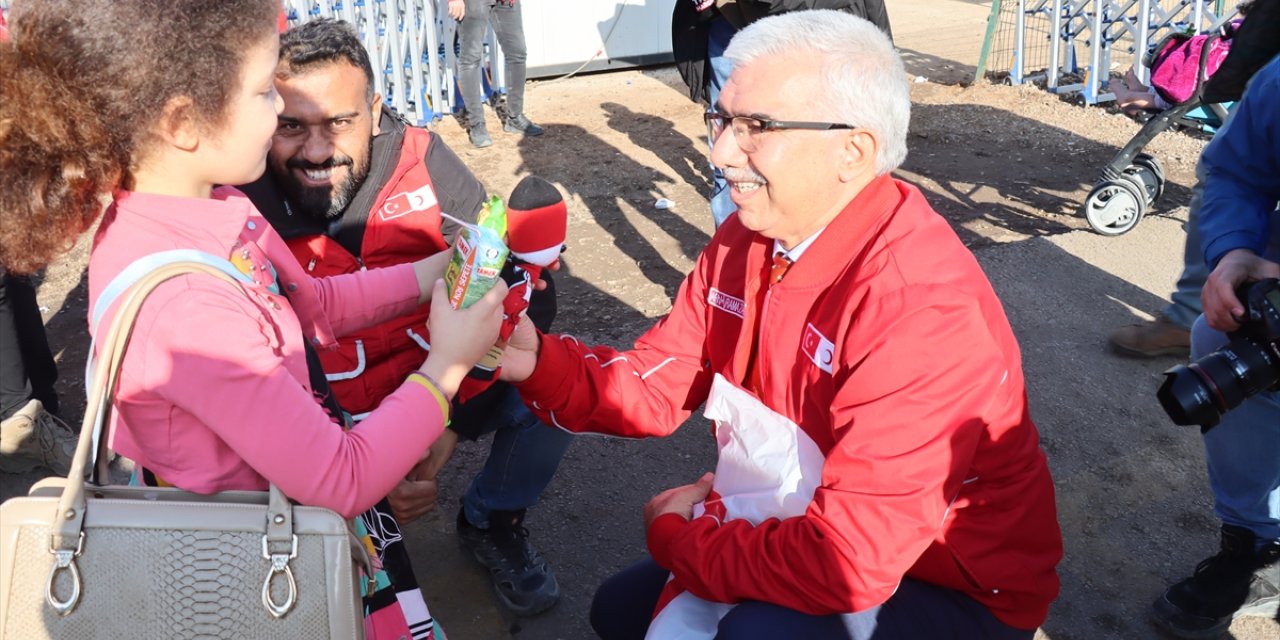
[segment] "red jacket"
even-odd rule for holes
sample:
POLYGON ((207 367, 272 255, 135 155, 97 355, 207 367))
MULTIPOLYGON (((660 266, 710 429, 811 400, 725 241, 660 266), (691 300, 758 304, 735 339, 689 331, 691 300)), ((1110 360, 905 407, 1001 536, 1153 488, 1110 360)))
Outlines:
POLYGON ((673 573, 675 585, 711 602, 767 601, 814 614, 853 613, 885 602, 904 576, 967 593, 1012 627, 1032 629, 1043 622, 1059 588, 1055 567, 1063 554, 1051 479, 1027 406, 1019 350, 1001 305, 976 260, 915 188, 883 176, 870 183, 823 232, 778 284, 761 293, 761 281, 773 243, 730 218, 719 230, 680 289, 672 311, 626 352, 582 345, 569 336, 543 335, 538 366, 519 391, 545 422, 573 430, 639 437, 668 435, 707 399, 715 374, 742 384, 755 326, 759 324, 760 399, 766 407, 795 423, 821 454, 810 499, 792 516, 749 521, 717 507, 718 495, 707 502, 707 515, 687 521, 675 514, 659 518, 649 530, 649 548, 656 561, 673 573))
MULTIPOLYGON (((265 215, 281 233, 297 260, 313 278, 355 272, 365 269, 412 262, 449 248, 442 234, 442 219, 435 189, 424 159, 432 140, 432 133, 415 127, 403 127, 403 142, 393 167, 379 187, 364 220, 352 220, 363 227, 360 255, 355 255, 328 234, 298 231, 289 226, 286 213, 270 206, 260 189, 245 188, 265 215)), ((421 305, 415 312, 343 337, 337 349, 317 352, 340 406, 355 415, 369 412, 402 383, 406 374, 422 364, 428 343, 426 321, 430 305, 421 305)), ((472 211, 461 217, 474 217, 472 211)))

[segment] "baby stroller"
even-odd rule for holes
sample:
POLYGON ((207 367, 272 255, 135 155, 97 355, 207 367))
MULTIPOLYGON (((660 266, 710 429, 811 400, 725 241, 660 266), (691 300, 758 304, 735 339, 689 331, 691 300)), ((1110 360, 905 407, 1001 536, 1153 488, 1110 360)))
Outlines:
POLYGON ((1212 33, 1197 36, 1177 33, 1164 37, 1144 58, 1142 63, 1151 70, 1152 83, 1161 96, 1173 106, 1151 115, 1142 128, 1102 170, 1098 180, 1080 209, 1092 229, 1103 235, 1116 236, 1132 230, 1163 193, 1165 180, 1163 168, 1155 157, 1142 152, 1143 148, 1161 132, 1174 127, 1213 131, 1226 120, 1227 106, 1203 102, 1204 86, 1225 57, 1236 25, 1232 22, 1212 33), (1196 70, 1194 81, 1187 78, 1178 86, 1162 87, 1155 81, 1162 65, 1179 63, 1196 70), (1198 52, 1191 49, 1198 45, 1198 52))

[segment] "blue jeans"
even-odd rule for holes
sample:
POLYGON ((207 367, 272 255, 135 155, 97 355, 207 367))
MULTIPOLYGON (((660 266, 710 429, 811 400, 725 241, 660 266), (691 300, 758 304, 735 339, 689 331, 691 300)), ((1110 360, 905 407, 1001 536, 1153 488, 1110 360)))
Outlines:
MULTIPOLYGON (((729 22, 722 17, 716 17, 710 22, 708 37, 708 58, 712 74, 707 83, 707 93, 710 109, 715 110, 719 94, 727 82, 732 69, 732 64, 723 54, 735 32, 729 22)), ((720 170, 712 165, 713 180, 710 207, 717 228, 737 208, 730 199, 728 186, 720 170)), ((714 145, 714 140, 709 140, 709 148, 714 145)))
POLYGON ((1184 250, 1184 268, 1180 275, 1169 305, 1163 311, 1163 317, 1176 325, 1189 329, 1202 312, 1201 293, 1210 271, 1204 260, 1198 228, 1199 220, 1199 212, 1203 197, 1204 172, 1202 164, 1198 162, 1196 166, 1196 183, 1192 189, 1186 228, 1187 235, 1184 250))
MULTIPOLYGON (((812 615, 777 605, 756 601, 745 601, 733 608, 720 622, 715 639, 722 640, 801 638, 816 640, 914 640, 920 638, 960 640, 1032 640, 1035 631, 1012 628, 1001 622, 982 605, 961 593, 905 578, 892 597, 885 603, 852 616, 812 615)), ((590 611, 590 624, 603 640, 641 640, 646 633, 652 614, 669 573, 647 557, 605 581, 596 592, 590 611)))
POLYGON ((508 387, 497 400, 485 423, 480 428, 481 433, 494 432, 494 439, 485 465, 472 482, 463 499, 463 508, 468 521, 477 527, 486 528, 491 510, 512 511, 525 509, 534 505, 554 475, 573 438, 572 434, 543 424, 531 413, 513 387, 508 387))
MULTIPOLYGON (((1249 529, 1257 536, 1259 545, 1269 541, 1280 541, 1280 415, 1280 392, 1264 392, 1247 399, 1237 407, 1223 415, 1220 423, 1203 436, 1210 484, 1215 500, 1215 513, 1225 523, 1249 529)), ((1210 328, 1202 315, 1192 326, 1192 359, 1198 359, 1220 348, 1228 342, 1227 335, 1210 328)), ((1280 220, 1273 214, 1270 245, 1265 255, 1270 259, 1280 261, 1280 220)))
POLYGON ((522 23, 521 2, 508 5, 489 0, 465 0, 465 18, 457 25, 460 48, 458 63, 459 82, 469 126, 484 124, 483 101, 480 63, 484 52, 484 37, 491 23, 504 57, 507 88, 507 108, 512 119, 523 114, 523 98, 526 73, 527 51, 522 23))

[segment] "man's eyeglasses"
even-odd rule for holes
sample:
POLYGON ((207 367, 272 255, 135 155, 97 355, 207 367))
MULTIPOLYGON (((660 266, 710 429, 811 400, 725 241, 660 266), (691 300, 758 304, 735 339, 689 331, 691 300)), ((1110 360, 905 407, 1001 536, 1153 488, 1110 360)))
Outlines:
POLYGON ((855 125, 839 123, 772 120, 748 116, 732 116, 716 112, 706 112, 704 116, 713 145, 728 124, 732 128, 738 147, 747 153, 754 152, 758 147, 759 134, 770 131, 791 130, 821 130, 854 129, 859 127, 855 125))

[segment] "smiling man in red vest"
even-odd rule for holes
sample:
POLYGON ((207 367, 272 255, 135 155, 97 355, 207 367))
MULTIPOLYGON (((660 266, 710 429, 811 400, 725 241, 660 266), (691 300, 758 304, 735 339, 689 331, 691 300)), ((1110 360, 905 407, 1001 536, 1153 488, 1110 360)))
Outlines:
MULTIPOLYGON (((487 195, 483 186, 446 144, 427 130, 406 125, 374 92, 372 64, 352 25, 323 18, 297 27, 282 36, 276 86, 284 103, 263 179, 242 188, 287 242, 300 263, 315 276, 327 276, 412 261, 448 249, 459 225, 442 217, 442 213, 473 223, 487 195)), ((490 571, 500 601, 517 615, 533 615, 554 605, 560 592, 554 575, 541 555, 530 546, 522 519, 554 474, 573 436, 544 426, 531 414, 511 385, 499 383, 455 409, 452 423, 424 461, 388 497, 398 520, 409 522, 434 507, 437 498, 436 475, 451 455, 458 436, 469 439, 494 431, 494 440, 488 460, 467 491, 456 520, 463 545, 490 571)), ((426 327, 428 305, 414 313, 342 339, 338 350, 318 354, 338 401, 357 421, 386 397, 431 347, 426 327)), ((527 313, 534 323, 547 329, 555 314, 554 287, 534 293, 527 313)))
POLYGON ((1019 349, 1001 305, 977 261, 917 188, 890 175, 905 157, 910 104, 905 68, 885 34, 870 23, 839 11, 800 11, 756 21, 735 36, 724 55, 736 65, 707 120, 714 143, 712 160, 725 174, 736 210, 721 225, 676 295, 671 312, 624 353, 520 326, 505 352, 503 373, 548 425, 635 438, 667 436, 700 407, 712 422, 719 453, 714 474, 660 494, 645 507, 650 559, 609 579, 596 593, 590 621, 602 638, 737 638, 1031 640, 1059 590, 1056 566, 1063 553, 1050 474, 1028 408, 1019 349))

